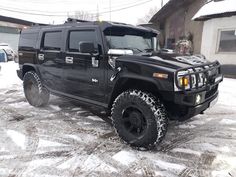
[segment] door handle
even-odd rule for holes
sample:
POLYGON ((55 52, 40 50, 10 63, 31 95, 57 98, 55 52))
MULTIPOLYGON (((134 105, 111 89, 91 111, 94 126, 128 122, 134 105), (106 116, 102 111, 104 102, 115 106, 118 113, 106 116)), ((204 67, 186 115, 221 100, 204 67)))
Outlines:
POLYGON ((65 60, 66 63, 69 64, 73 64, 73 57, 66 57, 65 60))

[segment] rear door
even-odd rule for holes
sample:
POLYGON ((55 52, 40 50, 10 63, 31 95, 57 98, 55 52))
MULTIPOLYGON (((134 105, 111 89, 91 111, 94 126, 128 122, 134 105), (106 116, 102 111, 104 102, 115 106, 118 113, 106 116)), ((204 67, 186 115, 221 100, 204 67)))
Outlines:
POLYGON ((40 49, 37 55, 39 65, 39 69, 41 74, 41 77, 45 85, 50 89, 56 91, 63 92, 63 67, 64 61, 62 49, 63 49, 63 31, 62 29, 60 30, 55 30, 45 31, 41 34, 42 38, 41 44, 40 45, 40 49))
POLYGON ((72 28, 67 30, 67 43, 65 55, 65 60, 66 62, 64 72, 66 85, 70 85, 66 89, 66 93, 78 97, 84 101, 88 101, 92 100, 96 102, 104 102, 104 88, 105 80, 104 82, 105 71, 103 67, 104 66, 103 61, 104 63, 102 52, 102 42, 100 34, 97 28, 93 27, 81 27, 79 28, 72 28), (81 53, 79 49, 79 42, 89 42, 94 43, 96 54, 81 53))

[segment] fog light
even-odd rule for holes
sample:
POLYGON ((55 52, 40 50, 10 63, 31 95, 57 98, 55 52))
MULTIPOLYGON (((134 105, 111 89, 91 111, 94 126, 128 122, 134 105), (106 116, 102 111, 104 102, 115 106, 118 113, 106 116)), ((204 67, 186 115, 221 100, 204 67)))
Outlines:
POLYGON ((198 94, 196 97, 196 104, 200 104, 201 102, 201 95, 198 94))

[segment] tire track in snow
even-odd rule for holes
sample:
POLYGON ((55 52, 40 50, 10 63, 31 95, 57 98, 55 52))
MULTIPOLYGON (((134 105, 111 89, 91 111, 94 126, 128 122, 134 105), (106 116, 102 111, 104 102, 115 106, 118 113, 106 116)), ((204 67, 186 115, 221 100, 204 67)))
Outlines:
MULTIPOLYGON (((32 160, 37 150, 39 139, 37 133, 37 128, 35 127, 28 127, 26 128, 27 136, 27 143, 25 152, 21 152, 23 153, 22 159, 21 157, 22 165, 19 166, 14 168, 11 172, 8 177, 15 177, 13 176, 21 177, 27 169, 29 164, 32 160)), ((18 156, 17 158, 19 158, 18 156)))

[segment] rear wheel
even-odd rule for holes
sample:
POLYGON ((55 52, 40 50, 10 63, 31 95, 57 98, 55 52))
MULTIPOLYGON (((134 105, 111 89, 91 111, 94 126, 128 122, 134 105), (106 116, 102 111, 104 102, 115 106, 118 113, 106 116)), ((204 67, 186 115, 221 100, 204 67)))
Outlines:
POLYGON ((119 136, 126 142, 132 146, 138 147, 142 147, 150 149, 157 143, 161 142, 167 131, 168 119, 164 106, 160 101, 160 100, 156 98, 152 95, 148 93, 136 90, 132 90, 121 93, 114 102, 112 110, 112 116, 113 124, 119 136))
POLYGON ((23 82, 25 96, 27 100, 32 106, 39 107, 44 106, 48 103, 50 95, 49 91, 43 86, 38 75, 33 71, 29 71, 24 75, 23 82))

